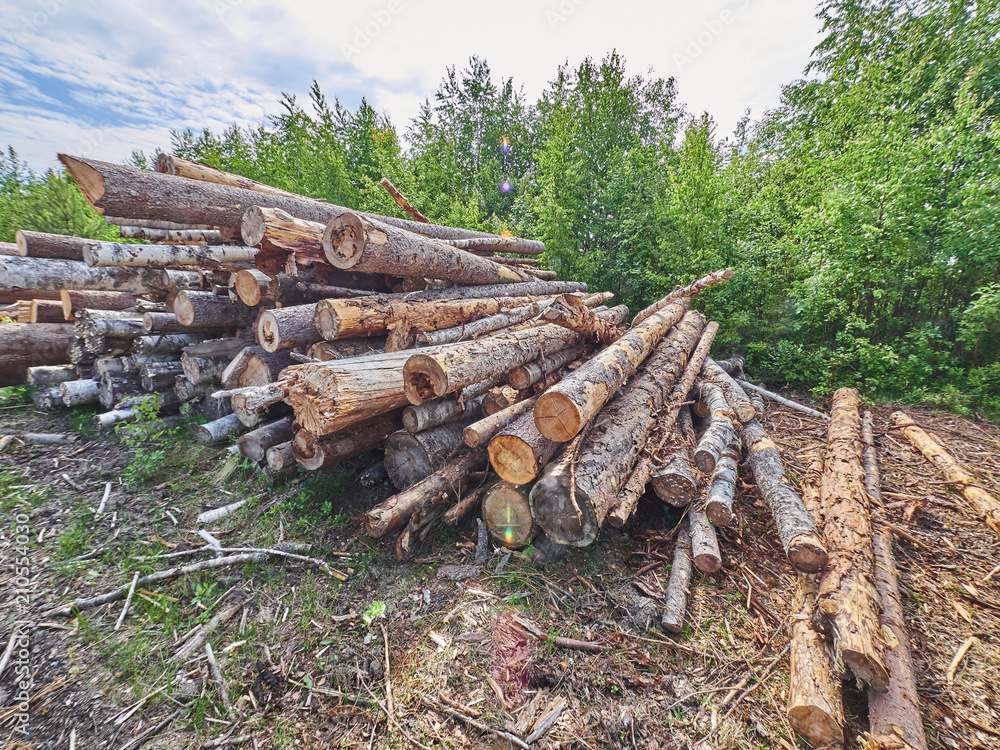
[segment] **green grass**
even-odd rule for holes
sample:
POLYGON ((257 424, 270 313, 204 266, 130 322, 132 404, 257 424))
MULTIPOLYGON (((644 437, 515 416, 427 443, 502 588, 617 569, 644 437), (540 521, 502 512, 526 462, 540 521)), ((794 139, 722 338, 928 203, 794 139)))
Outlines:
POLYGON ((36 507, 46 501, 48 496, 48 487, 42 484, 32 483, 28 477, 16 469, 3 467, 0 471, 0 509, 7 511, 20 506, 36 507))

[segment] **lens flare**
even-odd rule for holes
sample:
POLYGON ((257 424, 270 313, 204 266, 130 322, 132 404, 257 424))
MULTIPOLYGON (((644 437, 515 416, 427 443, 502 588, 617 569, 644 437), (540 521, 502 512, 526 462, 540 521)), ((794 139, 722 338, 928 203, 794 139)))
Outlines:
POLYGON ((501 190, 506 193, 506 192, 510 192, 511 188, 511 186, 510 182, 505 180, 502 184, 501 186, 501 190))
POLYGON ((510 149, 509 141, 507 136, 503 136, 502 143, 501 147, 502 153, 506 155, 510 149))

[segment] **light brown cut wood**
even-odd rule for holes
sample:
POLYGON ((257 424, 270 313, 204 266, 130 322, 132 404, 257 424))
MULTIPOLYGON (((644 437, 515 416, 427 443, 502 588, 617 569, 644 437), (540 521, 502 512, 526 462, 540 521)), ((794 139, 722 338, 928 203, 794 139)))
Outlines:
POLYGON ((20 252, 16 243, 6 242, 0 242, 0 255, 13 256, 19 256, 20 252))
POLYGON ((270 447, 267 450, 265 456, 268 467, 275 472, 283 472, 294 468, 297 464, 292 448, 292 444, 290 440, 270 447))
POLYGON ((504 481, 496 483, 485 492, 482 499, 482 517, 492 538, 499 544, 510 549, 519 549, 529 545, 536 535, 537 530, 532 518, 528 496, 531 487, 520 486, 504 481))
POLYGON ((68 407, 73 407, 93 403, 100 403, 100 381, 91 379, 81 379, 63 383, 58 387, 64 404, 68 407))
POLYGON ((388 178, 382 177, 381 184, 385 190, 389 193, 400 208, 415 221, 421 223, 430 223, 428 219, 416 208, 410 204, 408 200, 398 191, 388 178))
POLYGON ((562 442, 572 439, 597 413, 636 370, 665 335, 686 313, 686 302, 682 300, 665 307, 612 344, 600 351, 586 363, 541 396, 534 409, 534 417, 540 433, 551 440, 562 442))
POLYGON ((244 269, 234 273, 233 288, 238 299, 248 306, 253 307, 257 305, 267 296, 268 286, 271 278, 257 269, 244 269))
MULTIPOLYGON (((527 484, 536 478, 555 454, 561 444, 547 439, 539 433, 530 412, 530 406, 523 402, 514 406, 502 419, 508 426, 501 430, 490 440, 488 449, 491 465, 500 477, 515 484, 527 484)), ((500 418, 494 418, 493 424, 498 423, 500 418)), ((494 429, 492 423, 487 429, 494 429)), ((477 432, 476 439, 480 438, 477 432)))
POLYGON ((381 449, 389 436, 400 428, 400 412, 396 410, 351 425, 330 435, 317 436, 305 430, 298 431, 292 442, 293 454, 300 465, 309 470, 318 470, 358 456, 370 450, 381 449))
POLYGON ((164 271, 140 268, 92 268, 80 261, 57 259, 0 256, 0 289, 10 291, 31 289, 58 291, 65 289, 125 292, 138 295, 156 294, 161 295, 178 288, 200 288, 202 281, 200 274, 188 271, 164 271))
POLYGON ((741 423, 760 417, 750 399, 743 390, 730 375, 713 360, 709 358, 705 363, 702 373, 703 378, 719 386, 722 390, 729 408, 741 423))
POLYGON ((507 385, 501 385, 491 389, 486 395, 483 402, 483 414, 487 416, 493 415, 510 407, 528 398, 532 395, 530 391, 519 391, 507 385))
POLYGON ((878 596, 873 583, 873 558, 871 546, 871 521, 862 460, 861 424, 857 390, 842 387, 833 395, 821 495, 822 530, 829 548, 829 560, 820 580, 818 607, 833 636, 833 648, 838 662, 842 661, 857 678, 879 693, 887 690, 889 677, 882 653, 884 646, 878 618, 879 611, 878 596))
POLYGON ((734 271, 730 268, 715 271, 693 282, 685 287, 677 286, 674 291, 659 300, 638 313, 632 321, 632 327, 636 326, 677 299, 695 297, 703 290, 723 281, 730 279, 734 276, 734 271))
POLYGON ((890 416, 893 425, 897 426, 918 451, 941 471, 947 481, 957 485, 976 516, 983 520, 987 527, 1000 536, 1000 501, 984 489, 972 474, 964 467, 937 441, 921 428, 904 412, 896 411, 890 416))

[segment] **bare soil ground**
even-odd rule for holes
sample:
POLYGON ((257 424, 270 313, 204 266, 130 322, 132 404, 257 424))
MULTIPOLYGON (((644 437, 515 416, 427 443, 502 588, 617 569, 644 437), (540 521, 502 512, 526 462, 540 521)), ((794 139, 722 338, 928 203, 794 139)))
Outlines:
MULTIPOLYGON (((362 489, 355 481, 364 460, 322 477, 303 474, 273 487, 223 450, 197 446, 184 431, 152 446, 127 447, 89 430, 86 410, 44 415, 25 405, 0 409, 0 435, 19 430, 67 432, 78 437, 70 446, 9 445, 0 456, 0 503, 5 521, 0 550, 0 578, 5 584, 0 649, 6 646, 16 620, 28 620, 28 651, 16 650, 0 679, 0 737, 8 748, 383 747, 509 748, 541 731, 546 716, 559 715, 532 748, 803 748, 783 720, 788 678, 787 633, 794 578, 751 477, 742 473, 736 520, 721 533, 726 566, 716 576, 696 573, 686 632, 675 638, 646 623, 666 585, 679 513, 647 499, 629 529, 604 532, 596 544, 553 561, 533 562, 528 553, 493 550, 476 577, 452 581, 450 566, 473 564, 476 524, 434 531, 413 559, 398 562, 392 541, 374 543, 361 533, 360 515, 389 488, 362 489), (344 582, 299 562, 276 559, 197 573, 138 591, 120 630, 115 629, 122 601, 86 610, 76 617, 55 617, 51 611, 73 599, 127 586, 134 575, 170 568, 174 561, 150 558, 204 544, 194 523, 199 512, 245 498, 248 505, 208 529, 227 547, 266 547, 282 541, 312 544, 310 552, 346 575, 344 582), (234 710, 228 714, 203 653, 174 658, 186 634, 235 602, 245 602, 210 638, 234 710), (28 735, 19 732, 16 675, 26 662, 31 671, 28 735), (17 535, 28 525, 28 580, 17 580, 17 535), (601 653, 557 647, 550 635, 600 644, 601 653), (31 596, 28 611, 19 614, 15 597, 26 582, 31 596), (108 481, 113 484, 103 515, 95 516, 108 481), (522 621, 535 624, 544 637, 529 636, 522 621)), ((898 540, 896 553, 930 747, 1000 748, 1000 541, 965 511, 962 499, 888 422, 889 406, 879 406, 875 417, 885 492, 889 518, 912 538, 898 540), (977 638, 949 684, 944 677, 957 650, 970 635, 977 638)), ((980 476, 983 486, 1000 495, 1000 430, 993 424, 920 409, 908 412, 980 476)), ((820 421, 775 407, 765 420, 795 482, 826 433, 820 421)), ((858 747, 868 724, 865 694, 845 683, 849 747, 858 747)))

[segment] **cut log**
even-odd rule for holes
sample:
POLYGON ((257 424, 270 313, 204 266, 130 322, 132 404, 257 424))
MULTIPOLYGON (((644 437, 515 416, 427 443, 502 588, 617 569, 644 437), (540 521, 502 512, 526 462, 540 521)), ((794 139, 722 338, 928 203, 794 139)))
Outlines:
POLYGON ((829 546, 829 561, 820 580, 818 607, 831 633, 836 662, 845 664, 857 678, 879 693, 888 689, 888 674, 882 654, 883 644, 878 618, 878 599, 872 581, 874 563, 871 546, 871 526, 868 498, 864 490, 864 471, 861 460, 862 444, 857 390, 842 387, 833 395, 820 503, 823 520, 823 532, 829 546))
POLYGON ((693 571, 691 552, 691 536, 688 519, 681 523, 677 536, 667 589, 664 596, 664 607, 661 619, 661 626, 669 632, 679 634, 683 631, 684 621, 687 609, 690 582, 693 571))
POLYGON ((13 256, 20 256, 20 253, 16 243, 4 242, 0 242, 0 255, 13 256))
MULTIPOLYGON (((551 485, 545 481, 548 468, 531 491, 533 516, 548 537, 559 544, 585 546, 593 542, 625 483, 633 473, 634 466, 654 424, 656 414, 663 407, 686 367, 689 353, 695 348, 705 324, 704 316, 693 310, 657 345, 636 376, 608 404, 584 438, 579 451, 579 459, 574 468, 575 486, 567 487, 561 481, 551 485)), ((535 422, 538 427, 538 408, 544 394, 535 405, 535 422)), ((659 314, 649 319, 657 322, 659 314)))
POLYGON ((722 561, 715 529, 701 510, 693 506, 688 509, 688 518, 691 534, 692 555, 695 566, 703 572, 710 573, 718 572, 722 567, 722 561))
POLYGON ((258 249, 253 247, 222 245, 151 245, 90 241, 85 245, 83 261, 89 266, 97 268, 106 267, 153 268, 181 268, 189 266, 218 269, 240 267, 253 263, 258 249))
POLYGON ((73 326, 65 324, 36 324, 0 323, 0 355, 34 357, 49 361, 38 361, 35 365, 60 364, 65 363, 68 348, 76 337, 73 326))
POLYGON ((501 478, 514 484, 523 485, 533 481, 541 472, 558 450, 560 444, 546 438, 539 433, 530 412, 530 399, 471 427, 476 428, 475 441, 481 441, 483 436, 503 425, 510 425, 499 431, 490 441, 488 451, 491 464, 501 478))
POLYGON ((62 323, 65 321, 62 304, 58 301, 48 301, 33 299, 30 301, 29 322, 34 324, 41 323, 62 323))
POLYGON ((366 289, 359 289, 322 284, 310 283, 297 281, 295 287, 301 297, 301 303, 317 302, 323 299, 334 298, 361 298, 373 296, 377 293, 366 289))
POLYGON ((709 357, 706 361, 702 371, 702 375, 704 379, 717 385, 722 390, 729 407, 741 423, 745 423, 760 416, 746 394, 733 378, 713 360, 709 357))
POLYGON ((69 381, 79 379, 75 369, 72 365, 66 364, 61 365, 41 366, 28 368, 26 375, 26 380, 28 384, 37 386, 54 385, 69 381))
POLYGON ((89 240, 76 237, 40 232, 36 232, 18 229, 16 233, 17 255, 24 257, 58 259, 84 261, 84 251, 89 240))
POLYGON ((734 434, 729 444, 720 457, 716 464, 709 483, 707 496, 705 504, 705 513, 711 523, 718 527, 729 525, 733 517, 733 501, 738 473, 738 464, 741 454, 740 441, 734 434))
POLYGON ((195 438, 197 442, 207 445, 223 442, 239 435, 247 431, 248 427, 242 423, 234 413, 213 421, 199 425, 195 428, 195 438))
POLYGON ((267 450, 265 456, 268 467, 275 472, 285 472, 290 470, 297 465, 293 451, 291 441, 286 441, 270 447, 267 450))
POLYGON ((420 223, 431 223, 420 211, 410 204, 408 200, 398 191, 388 178, 383 177, 381 180, 381 185, 393 198, 399 207, 413 220, 420 223))
POLYGON ((126 365, 126 358, 120 357, 105 357, 95 360, 93 367, 93 373, 95 378, 99 378, 105 375, 115 375, 127 372, 126 365))
POLYGON ((391 497, 365 514, 364 522, 366 533, 375 538, 381 538, 393 532, 401 530, 415 512, 426 507, 443 495, 458 498, 467 489, 466 480, 470 473, 482 470, 487 462, 486 449, 480 448, 461 456, 449 460, 443 468, 409 488, 391 497))
POLYGON ((207 337, 201 334, 166 334, 164 335, 144 336, 135 340, 135 348, 140 353, 148 355, 165 355, 179 353, 187 347, 195 345, 205 341, 207 337))
POLYGON ((700 385, 699 395, 701 400, 705 403, 710 421, 698 444, 693 457, 695 464, 700 471, 710 474, 714 471, 719 458, 735 436, 735 420, 722 388, 717 383, 705 379, 700 385))
POLYGON ((235 293, 240 301, 250 307, 254 307, 267 297, 269 284, 271 280, 267 275, 256 269, 244 269, 235 273, 233 285, 235 293))
POLYGON ((181 364, 184 377, 193 384, 198 385, 219 382, 228 362, 227 357, 202 357, 190 355, 185 352, 181 357, 181 364))
POLYGON ((105 221, 109 224, 120 226, 129 226, 156 229, 173 230, 210 230, 213 228, 206 225, 194 225, 187 223, 179 223, 160 220, 148 219, 134 219, 104 215, 105 221))
POLYGON ((100 402, 100 382, 96 380, 86 379, 63 382, 59 387, 63 402, 67 407, 71 407, 100 402))
POLYGON ((545 437, 560 442, 570 440, 592 419, 649 355, 671 327, 680 321, 686 311, 686 301, 682 301, 667 306, 614 343, 599 352, 586 363, 541 396, 534 409, 535 420, 539 430, 545 437))
POLYGON ((119 226, 119 234, 124 238, 142 240, 147 242, 171 245, 220 245, 223 241, 220 231, 215 230, 199 229, 162 229, 138 226, 124 226, 119 226))
POLYGON ((732 278, 734 274, 733 269, 725 268, 711 273, 693 282, 685 287, 678 287, 672 292, 638 313, 632 321, 632 327, 636 326, 671 303, 681 298, 694 298, 702 291, 713 285, 732 278))
POLYGON ((518 390, 526 390, 536 384, 543 381, 547 376, 557 372, 570 363, 588 356, 593 350, 593 345, 588 342, 582 342, 578 344, 542 357, 534 361, 510 370, 506 378, 511 386, 518 390))
POLYGON ((757 485, 774 518, 778 534, 787 558, 796 569, 808 573, 817 573, 826 566, 828 558, 827 549, 809 512, 803 504, 802 499, 791 486, 786 477, 782 460, 777 447, 757 420, 753 419, 740 426, 738 432, 757 485))
POLYGON ((468 419, 457 422, 447 423, 415 434, 402 430, 390 435, 385 444, 384 464, 388 475, 394 486, 400 491, 415 484, 441 468, 446 461, 465 451, 466 447, 462 440, 462 431, 468 419))
POLYGON ((133 294, 116 292, 61 290, 59 294, 65 320, 74 320, 75 312, 84 309, 119 310, 135 310, 139 299, 133 294))
POLYGON ((143 389, 139 378, 133 375, 105 375, 101 377, 99 389, 99 402, 106 408, 110 409, 126 398, 141 393, 143 389))
POLYGON ((942 445, 921 428, 904 412, 894 412, 891 416, 892 423, 899 428, 916 449, 920 452, 941 471, 947 481, 957 485, 973 511, 995 534, 1000 535, 1000 501, 984 489, 972 474, 959 463, 942 445))
POLYGON ((385 337, 374 337, 366 339, 357 339, 332 342, 321 341, 308 346, 307 353, 309 357, 318 361, 330 361, 384 353, 386 341, 385 337))
POLYGON ((258 346, 250 346, 243 349, 232 359, 219 375, 222 387, 228 389, 241 387, 260 386, 277 381, 280 372, 294 363, 288 351, 274 352, 268 352, 258 346))
POLYGON ((295 459, 306 470, 318 470, 361 455, 369 451, 382 448, 390 435, 398 430, 400 425, 400 414, 397 410, 356 423, 330 435, 319 437, 306 430, 299 430, 292 442, 292 448, 295 459))
POLYGON ((484 396, 479 394, 468 399, 448 398, 425 403, 418 406, 411 405, 404 408, 403 413, 403 423, 406 430, 414 434, 434 427, 466 418, 473 418, 481 413, 484 396))
POLYGON ((263 311, 257 318, 256 328, 258 342, 268 353, 311 344, 321 340, 321 336, 314 323, 316 303, 263 311))
MULTIPOLYGON (((888 690, 884 693, 871 692, 868 698, 871 733, 876 741, 887 747, 892 747, 892 742, 900 737, 915 750, 926 750, 927 744, 920 712, 920 705, 911 653, 911 643, 905 624, 905 619, 893 550, 893 534, 885 528, 873 531, 872 544, 874 564, 874 585, 881 603, 880 624, 886 641, 884 655, 889 674, 888 690)), ((866 410, 862 421, 863 459, 866 492, 875 505, 881 502, 880 473, 873 431, 872 414, 866 410)))
POLYGON ((679 413, 672 440, 675 447, 664 465, 654 470, 649 480, 660 499, 676 508, 690 505, 698 494, 700 479, 692 461, 691 453, 695 438, 690 409, 682 407, 679 413))
POLYGON ((489 416, 501 411, 505 410, 517 403, 523 401, 531 395, 531 391, 519 391, 507 385, 502 385, 492 388, 486 395, 483 402, 483 414, 489 416))
POLYGON ((138 418, 138 413, 135 409, 129 408, 127 409, 115 409, 99 415, 95 415, 93 422, 95 428, 106 430, 113 428, 116 424, 133 421, 138 418))
POLYGON ((234 329, 247 326, 253 321, 256 311, 238 302, 232 301, 225 297, 208 292, 183 291, 178 294, 174 304, 174 312, 178 322, 185 326, 207 330, 215 330, 234 329))
POLYGON ((149 333, 189 333, 200 332, 213 333, 218 336, 220 332, 232 331, 234 326, 226 325, 220 325, 210 322, 187 326, 180 323, 174 313, 156 312, 148 312, 143 314, 143 329, 149 333))
POLYGON ((202 282, 200 274, 187 271, 173 271, 163 272, 155 269, 115 268, 92 268, 80 261, 52 259, 0 256, 0 290, 43 290, 60 291, 64 289, 124 292, 137 295, 152 294, 165 294, 178 288, 199 289, 202 282))
POLYGON ((531 543, 537 532, 531 513, 528 495, 530 488, 513 484, 505 481, 494 483, 484 494, 482 500, 482 515, 491 536, 498 544, 511 549, 520 549, 531 543))
POLYGON ((173 386, 178 375, 183 375, 183 369, 180 361, 148 361, 140 369, 140 376, 143 389, 147 391, 157 391, 173 386))
POLYGON ((149 332, 144 328, 142 316, 134 315, 126 318, 91 318, 85 325, 87 336, 96 336, 105 338, 132 339, 143 337, 149 332))
POLYGON ((451 393, 464 387, 509 371, 513 367, 525 364, 545 354, 557 351, 578 343, 581 337, 575 332, 553 325, 545 325, 507 333, 500 333, 480 340, 449 345, 432 353, 426 350, 409 358, 404 368, 405 391, 410 403, 417 404, 451 393))
POLYGON ((830 420, 830 416, 821 412, 794 401, 787 399, 764 388, 746 381, 740 380, 740 387, 759 394, 793 410, 828 421, 830 420))
POLYGON ((159 153, 155 167, 157 172, 185 178, 191 180, 201 181, 230 186, 261 193, 298 200, 311 200, 302 196, 267 185, 239 175, 233 174, 200 162, 196 162, 163 153, 159 153))
POLYGON ((16 305, 18 301, 25 299, 33 299, 56 300, 60 299, 60 292, 53 290, 27 289, 16 289, 10 290, 4 289, 0 284, 0 304, 5 306, 14 305, 16 310, 16 305))
POLYGON ((566 293, 587 292, 587 284, 579 282, 557 281, 536 281, 519 283, 475 285, 467 286, 450 286, 439 288, 431 288, 421 291, 381 296, 388 299, 421 300, 437 300, 503 297, 536 297, 551 296, 566 293))
MULTIPOLYGON (((38 409, 45 411, 50 411, 64 406, 62 399, 60 390, 58 386, 46 386, 37 388, 32 394, 32 399, 34 406, 38 409)), ((3 362, 4 358, 0 356, 0 367, 3 367, 3 362)), ((0 376, 0 383, 4 379, 0 376)))
POLYGON ((209 357, 223 356, 228 357, 233 357, 243 349, 252 343, 252 335, 245 331, 242 337, 231 336, 207 339, 198 343, 185 347, 184 352, 192 356, 209 357))
MULTIPOLYGON (((217 383, 213 381, 205 383, 195 384, 185 377, 179 375, 174 382, 173 393, 180 404, 206 398, 217 388, 217 383)), ((221 409, 221 413, 215 414, 216 418, 226 416, 231 413, 231 409, 221 409)))
POLYGON ((542 314, 543 318, 558 325, 574 330, 602 345, 610 344, 618 340, 625 332, 617 326, 610 324, 605 320, 597 316, 590 308, 586 306, 581 298, 571 295, 561 295, 552 302, 542 314))
POLYGON ((265 460, 267 450, 273 446, 289 441, 293 438, 292 423, 292 417, 286 417, 257 428, 239 437, 236 444, 240 453, 251 460, 257 462, 265 460))

